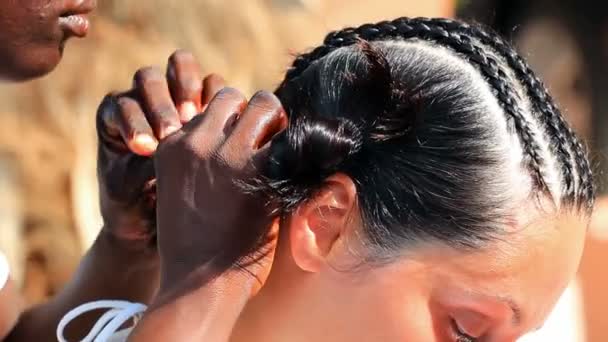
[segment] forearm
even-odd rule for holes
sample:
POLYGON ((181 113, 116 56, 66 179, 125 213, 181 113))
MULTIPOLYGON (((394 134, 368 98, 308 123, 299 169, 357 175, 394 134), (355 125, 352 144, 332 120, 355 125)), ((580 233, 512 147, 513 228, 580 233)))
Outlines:
MULTIPOLYGON (((59 320, 70 310, 84 303, 97 300, 108 299, 126 300, 147 303, 153 296, 157 288, 159 264, 158 257, 155 252, 144 252, 140 249, 128 246, 105 233, 101 233, 92 247, 84 257, 72 281, 55 297, 47 303, 33 308, 25 312, 20 318, 16 327, 6 341, 56 341, 55 333, 59 320)), ((66 337, 77 340, 82 338, 92 326, 99 313, 77 319, 68 326, 66 337)))
POLYGON ((4 341, 4 338, 13 330, 18 320, 20 314, 23 309, 23 301, 15 284, 14 284, 10 278, 5 285, 0 291, 0 340, 4 341))
POLYGON ((157 301, 148 311, 129 338, 129 342, 182 341, 209 341, 220 342, 229 340, 232 330, 239 316, 247 303, 256 280, 250 275, 240 271, 230 271, 217 276, 203 270, 191 275, 187 281, 182 283, 178 289, 160 297, 157 301))

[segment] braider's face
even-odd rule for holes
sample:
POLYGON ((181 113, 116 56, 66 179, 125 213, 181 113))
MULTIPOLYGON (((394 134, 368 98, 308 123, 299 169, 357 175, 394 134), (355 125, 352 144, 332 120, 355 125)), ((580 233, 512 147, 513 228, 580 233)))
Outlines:
POLYGON ((510 342, 541 327, 560 295, 576 272, 583 248, 585 229, 585 221, 571 213, 556 216, 542 215, 519 222, 513 222, 512 235, 506 234, 503 240, 494 242, 477 251, 464 251, 436 244, 416 247, 404 257, 382 266, 367 265, 352 269, 358 263, 357 250, 366 248, 356 243, 355 233, 336 238, 331 247, 314 245, 324 245, 327 233, 313 228, 309 233, 312 237, 301 239, 301 220, 293 219, 290 227, 291 241, 283 241, 270 282, 253 304, 261 310, 257 315, 273 322, 271 329, 277 330, 278 340, 301 341, 343 341, 510 342), (320 261, 311 256, 310 248, 327 250, 325 258, 320 261), (289 244, 290 253, 285 253, 285 244, 289 244), (278 302, 264 302, 270 298, 278 302))
POLYGON ((0 2, 0 79, 19 81, 41 76, 51 71, 60 62, 65 42, 70 36, 82 36, 86 34, 88 23, 81 18, 77 18, 74 14, 83 15, 90 12, 96 6, 96 0, 6 0, 0 2))

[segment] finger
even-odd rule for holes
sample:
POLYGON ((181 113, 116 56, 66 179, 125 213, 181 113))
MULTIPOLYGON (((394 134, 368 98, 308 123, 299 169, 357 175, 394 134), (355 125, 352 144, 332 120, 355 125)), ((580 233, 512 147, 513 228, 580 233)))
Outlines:
POLYGON ((133 156, 133 158, 129 159, 127 163, 126 170, 130 170, 125 174, 125 183, 134 185, 132 189, 144 189, 136 195, 145 195, 155 190, 155 175, 154 160, 151 158, 142 158, 138 156, 133 156))
POLYGON ((150 67, 139 70, 135 75, 134 85, 138 95, 142 102, 144 112, 155 134, 156 138, 160 140, 180 129, 182 125, 180 119, 169 90, 167 79, 159 69, 155 67, 150 67))
POLYGON ((203 111, 219 91, 225 87, 225 80, 220 76, 216 74, 211 74, 204 78, 203 84, 202 103, 203 111))
POLYGON ((103 141, 110 140, 114 141, 115 139, 120 137, 120 133, 117 121, 116 121, 115 117, 119 110, 117 100, 119 93, 110 93, 104 97, 98 109, 96 120, 98 136, 103 141))
POLYGON ((264 146, 278 133, 287 127, 287 117, 279 100, 275 95, 269 92, 263 91, 257 93, 251 100, 230 134, 225 143, 226 151, 230 156, 230 160, 239 163, 247 162, 251 159, 254 152, 264 146))
POLYGON ((237 118, 247 105, 247 101, 244 95, 234 88, 225 88, 219 91, 210 103, 203 115, 198 116, 184 127, 183 131, 191 136, 190 138, 198 144, 201 144, 200 148, 209 151, 213 151, 223 143, 227 134, 231 129, 237 118))
POLYGON ((169 59, 167 71, 167 78, 172 96, 178 109, 182 123, 188 122, 198 113, 202 111, 202 100, 203 84, 200 65, 192 54, 183 50, 177 50, 169 59))
POLYGON ((148 121, 142 109, 137 101, 130 97, 124 96, 117 99, 118 107, 118 113, 115 117, 120 134, 124 142, 133 153, 143 156, 149 156, 153 154, 158 146, 158 142, 154 135, 153 130, 148 121))

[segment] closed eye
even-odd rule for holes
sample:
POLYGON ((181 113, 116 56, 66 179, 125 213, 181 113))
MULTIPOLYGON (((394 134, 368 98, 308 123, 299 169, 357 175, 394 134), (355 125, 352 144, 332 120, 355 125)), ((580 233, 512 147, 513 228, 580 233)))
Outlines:
POLYGON ((455 342, 477 342, 477 338, 470 336, 463 331, 463 329, 461 329, 456 321, 452 319, 452 321, 451 328, 454 336, 455 342))

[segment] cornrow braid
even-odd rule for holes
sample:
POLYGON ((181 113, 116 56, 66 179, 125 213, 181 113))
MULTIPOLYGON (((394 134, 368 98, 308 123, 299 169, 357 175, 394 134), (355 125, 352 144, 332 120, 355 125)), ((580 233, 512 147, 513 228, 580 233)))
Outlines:
POLYGON ((558 156, 564 175, 564 181, 566 185, 564 196, 565 201, 581 205, 585 204, 589 211, 593 206, 595 197, 595 189, 592 172, 587 156, 586 149, 577 137, 571 127, 563 118, 558 107, 541 80, 537 77, 528 64, 513 48, 498 35, 483 30, 476 26, 448 19, 438 18, 417 20, 432 22, 443 27, 447 30, 453 30, 468 34, 494 50, 506 60, 509 66, 523 82, 536 110, 542 113, 541 119, 549 133, 552 147, 558 156), (575 167, 579 178, 578 187, 576 187, 573 171, 575 167), (574 162, 572 162, 572 154, 574 154, 574 162))
POLYGON ((507 75, 496 60, 489 54, 485 52, 484 48, 463 32, 447 30, 444 26, 445 24, 440 25, 436 22, 422 18, 418 19, 400 18, 393 21, 386 21, 375 24, 368 24, 355 28, 349 28, 330 33, 326 38, 323 45, 311 51, 296 58, 291 68, 287 71, 285 83, 299 76, 312 62, 325 56, 339 48, 353 45, 362 39, 368 41, 375 41, 390 38, 410 39, 415 38, 433 42, 453 50, 468 59, 472 64, 476 65, 494 90, 503 109, 512 119, 524 150, 527 155, 527 166, 531 172, 536 187, 543 193, 549 193, 549 189, 545 180, 543 169, 544 161, 541 155, 541 148, 536 142, 535 134, 517 101, 517 96, 513 88, 508 86, 506 81, 507 75))

